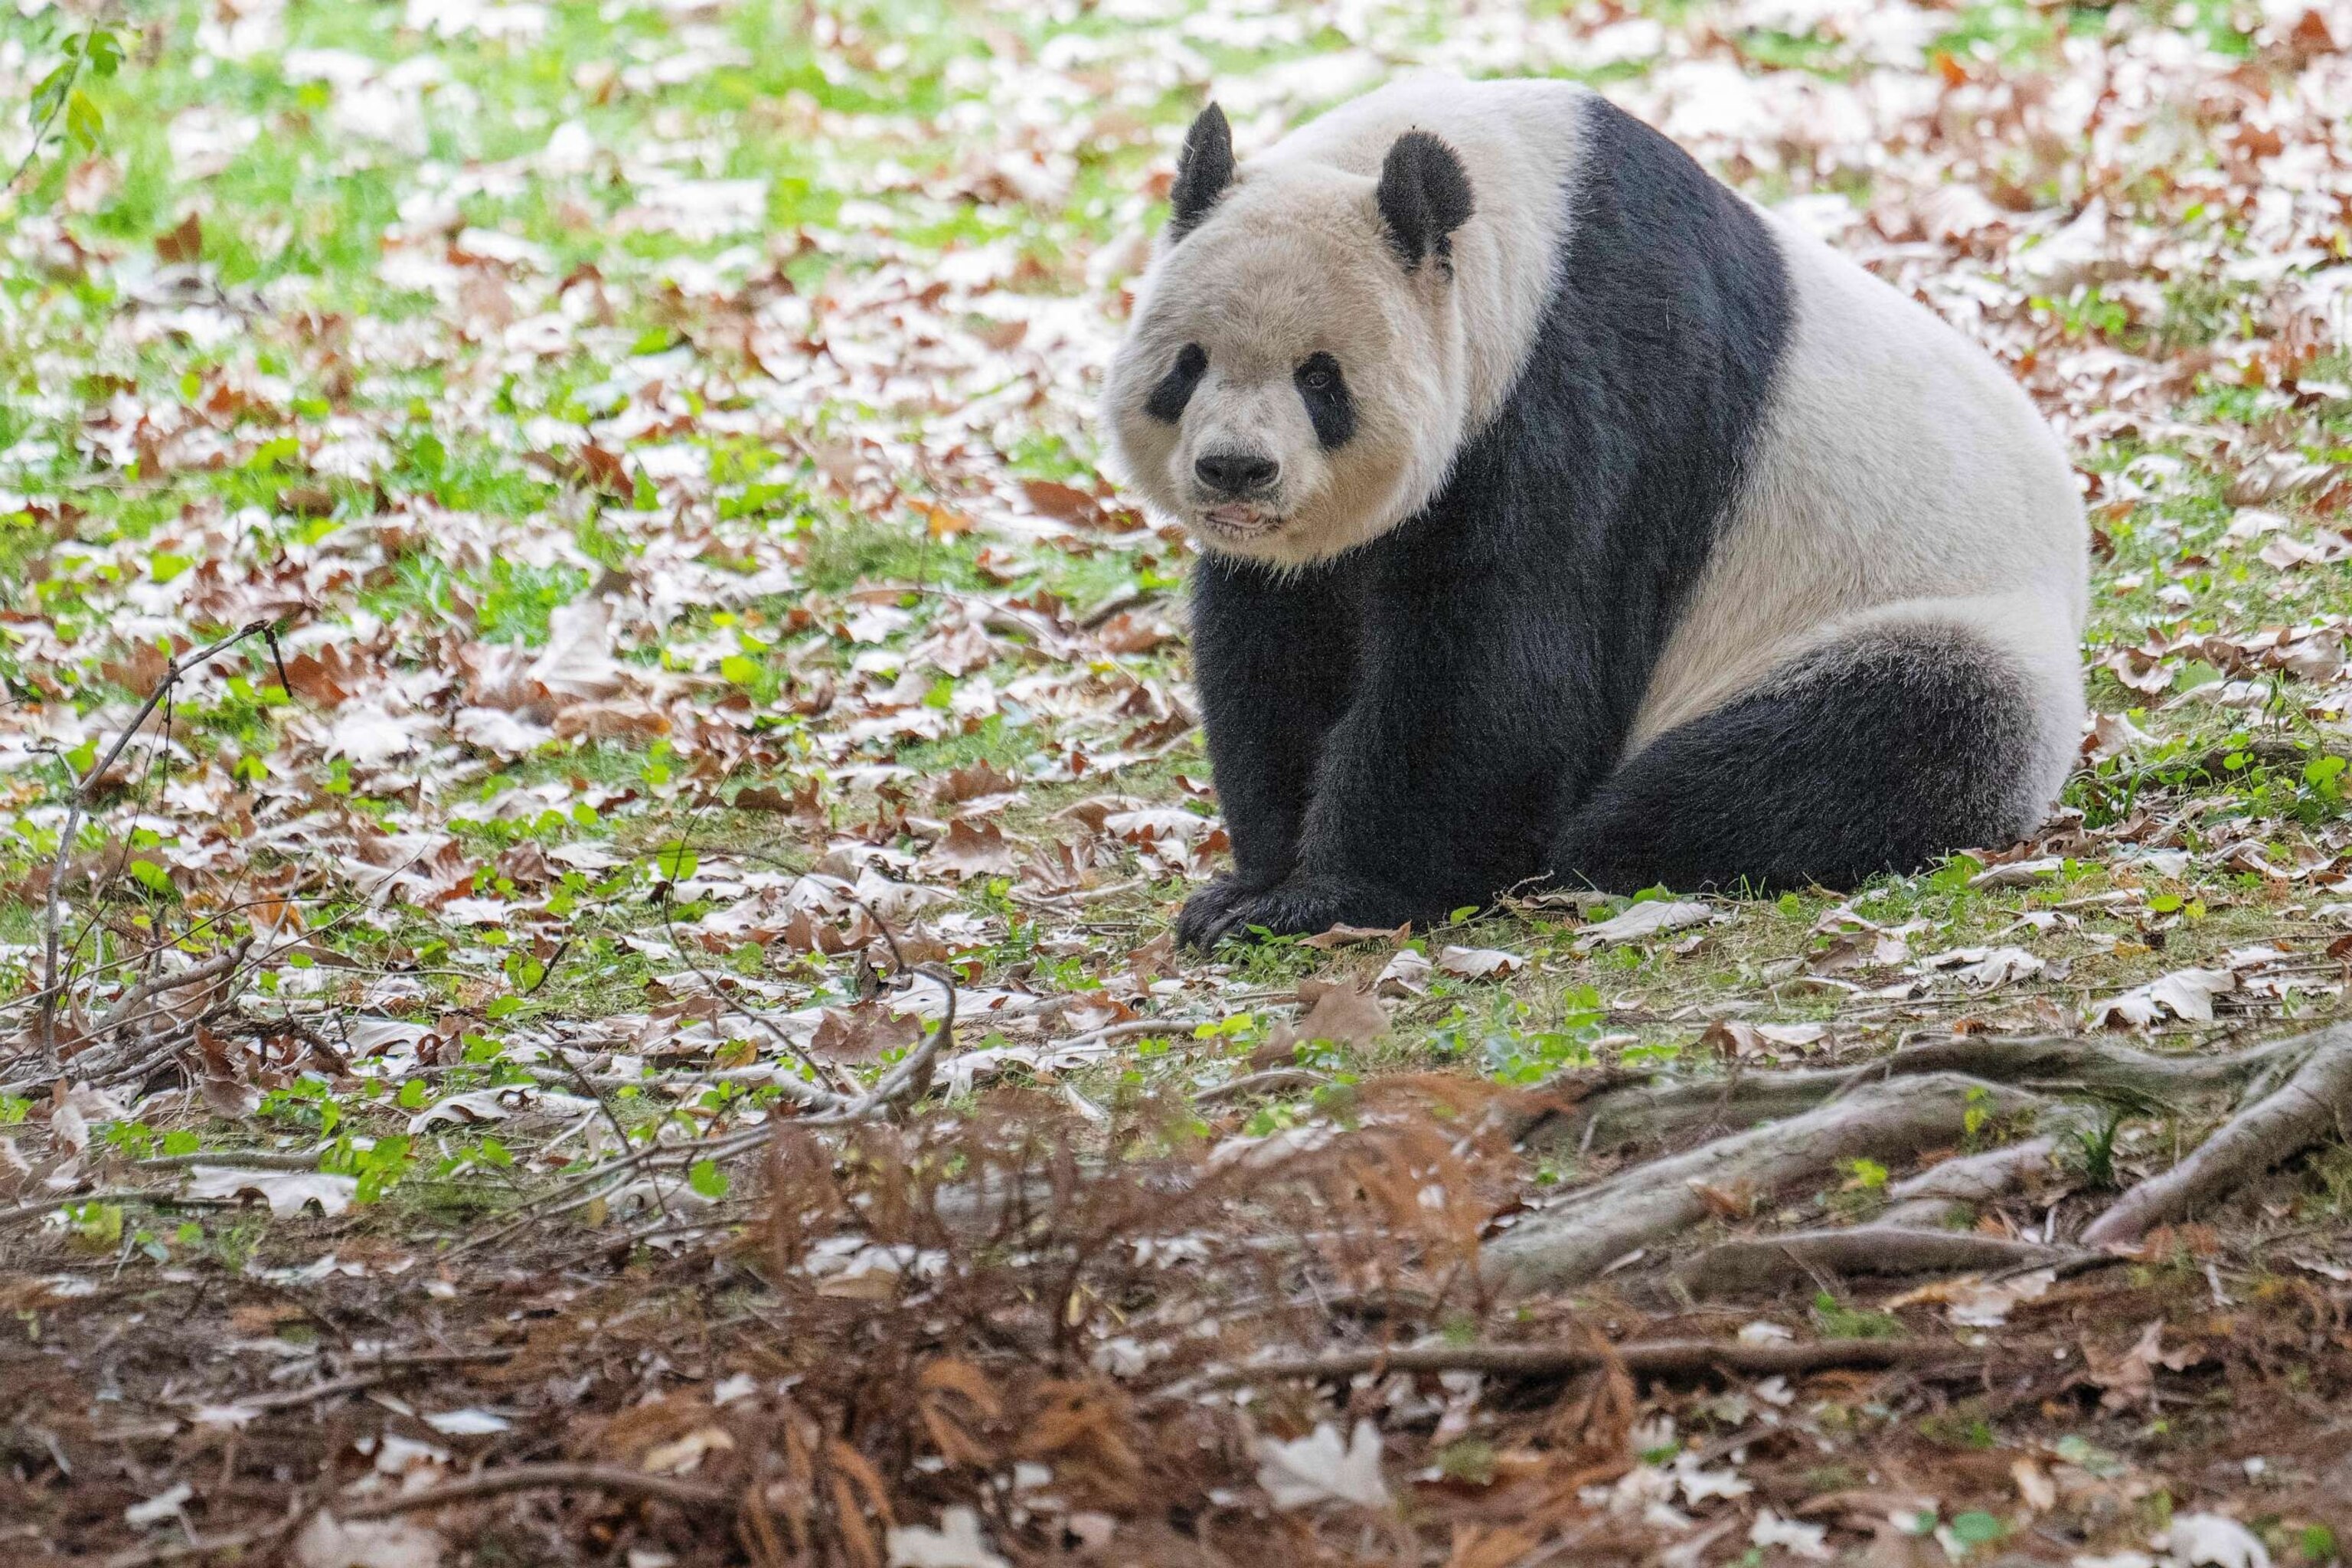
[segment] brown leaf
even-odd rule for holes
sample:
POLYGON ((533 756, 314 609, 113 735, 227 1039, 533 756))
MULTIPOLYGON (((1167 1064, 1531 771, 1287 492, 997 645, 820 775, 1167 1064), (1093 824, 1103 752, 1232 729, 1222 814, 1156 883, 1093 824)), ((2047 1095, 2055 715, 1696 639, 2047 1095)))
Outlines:
POLYGON ((2155 1393, 2153 1371, 2162 1359, 2160 1342, 2164 1323, 2160 1318, 2147 1323, 2136 1343, 2120 1353, 2107 1353, 2086 1342, 2083 1347, 2085 1367, 2084 1381, 2102 1389, 2101 1408, 2116 1413, 2142 1401, 2153 1405, 2155 1393))
POLYGON ((1751 1184, 1743 1182, 1726 1186, 1694 1180, 1688 1184, 1691 1191, 1712 1215, 1729 1220, 1743 1220, 1753 1216, 1760 1195, 1751 1184))
POLYGON ((811 1041, 811 1053, 825 1060, 856 1063, 874 1061, 889 1049, 910 1047, 921 1039, 925 1029, 918 1017, 895 1016, 879 1001, 867 1001, 845 1009, 826 1009, 811 1041))
POLYGON ((772 784, 748 785, 738 791, 730 805, 738 811, 768 813, 823 823, 827 818, 821 798, 821 786, 814 778, 795 784, 790 795, 772 784))
POLYGON ((1031 507, 1042 514, 1073 525, 1097 525, 1101 520, 1101 509, 1096 498, 1088 492, 1060 482, 1038 479, 1021 480, 1021 488, 1031 507))
POLYGON ((1130 972, 1139 982, 1172 978, 1177 974, 1173 931, 1163 931, 1160 935, 1131 950, 1126 956, 1130 972))
POLYGON ((157 237, 154 241, 154 250, 158 259, 168 265, 192 265, 201 260, 204 249, 202 226, 198 214, 191 211, 178 225, 157 237))
POLYGON ((1109 651, 1121 654, 1141 654, 1175 639, 1173 629, 1155 616, 1140 616, 1133 612, 1123 612, 1113 616, 1098 628, 1096 635, 1101 645, 1109 651))
POLYGON ((1379 942, 1393 948, 1402 946, 1411 936, 1412 923, 1409 921, 1392 930, 1337 924, 1316 935, 1304 939, 1300 945, 1328 951, 1360 944, 1379 942))
POLYGON ((951 805, 995 795, 1014 793, 1021 789, 1023 782, 1019 776, 997 768, 983 760, 968 765, 951 770, 936 781, 930 788, 930 798, 938 805, 951 805))
POLYGON ((1298 997, 1308 1008, 1295 1023, 1282 1026, 1271 1034, 1265 1048, 1272 1051, 1278 1045, 1286 1051, 1296 1044, 1321 1040, 1343 1047, 1364 1047, 1386 1035, 1391 1026, 1387 1010, 1369 988, 1360 989, 1352 983, 1328 982, 1310 978, 1299 982, 1298 997))
POLYGON ((964 881, 980 876, 1009 876, 1014 872, 1017 864, 1013 847, 994 822, 983 821, 976 825, 969 819, 958 818, 950 824, 947 834, 935 844, 926 858, 926 864, 964 881))
POLYGON ((1700 1037, 1699 1045, 1727 1061, 1769 1054, 1754 1026, 1740 1020, 1724 1019, 1712 1023, 1700 1037))

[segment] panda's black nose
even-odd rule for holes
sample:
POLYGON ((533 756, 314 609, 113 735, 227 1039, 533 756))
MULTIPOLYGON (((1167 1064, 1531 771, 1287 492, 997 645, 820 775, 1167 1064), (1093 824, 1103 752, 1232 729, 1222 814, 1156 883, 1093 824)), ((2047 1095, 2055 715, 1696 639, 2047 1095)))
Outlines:
POLYGON ((1205 452, 1195 460, 1196 476, 1204 486, 1223 495, 1239 497, 1267 488, 1279 474, 1279 463, 1267 456, 1244 451, 1205 452))

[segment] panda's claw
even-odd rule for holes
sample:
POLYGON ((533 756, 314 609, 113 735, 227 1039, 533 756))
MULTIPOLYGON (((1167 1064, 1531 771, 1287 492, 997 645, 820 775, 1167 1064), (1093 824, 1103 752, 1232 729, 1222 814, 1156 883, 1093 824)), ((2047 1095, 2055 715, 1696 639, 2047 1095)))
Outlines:
POLYGON ((1179 945, 1206 954, 1234 928, 1236 904, 1258 891, 1234 876, 1221 876, 1188 898, 1176 923, 1176 935, 1179 945))
POLYGON ((1206 953, 1227 937, 1259 929, 1274 936, 1316 934, 1336 924, 1395 924, 1412 916, 1401 911, 1401 901, 1379 889, 1333 878, 1297 879, 1263 889, 1249 889, 1233 879, 1221 879, 1189 900, 1177 925, 1180 942, 1206 953))

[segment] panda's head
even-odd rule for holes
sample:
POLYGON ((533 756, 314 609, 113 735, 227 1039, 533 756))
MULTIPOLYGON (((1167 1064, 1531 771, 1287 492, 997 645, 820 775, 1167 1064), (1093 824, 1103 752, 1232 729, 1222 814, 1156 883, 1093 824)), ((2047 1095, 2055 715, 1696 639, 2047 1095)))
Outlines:
POLYGON ((1385 148, 1377 177, 1306 160, 1271 160, 1237 171, 1225 117, 1213 105, 1191 127, 1171 194, 1171 215, 1107 384, 1105 422, 1128 479, 1153 508, 1181 521, 1207 549, 1294 566, 1333 557, 1401 523, 1436 494, 1461 440, 1467 403, 1462 319, 1455 298, 1453 236, 1473 214, 1473 195, 1462 161, 1446 142, 1423 131, 1404 131, 1385 148))

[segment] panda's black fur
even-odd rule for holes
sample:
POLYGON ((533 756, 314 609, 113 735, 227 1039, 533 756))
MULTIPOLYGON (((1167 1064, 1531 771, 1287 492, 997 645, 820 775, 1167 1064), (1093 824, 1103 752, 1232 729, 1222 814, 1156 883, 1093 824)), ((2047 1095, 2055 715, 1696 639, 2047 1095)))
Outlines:
MULTIPOLYGON (((1191 605, 1194 674, 1236 870, 1189 901, 1178 934, 1197 946, 1249 927, 1285 932, 1431 920, 1531 882, 1625 892, 1662 881, 1678 889, 1843 885, 2015 832, 2014 812, 1985 781, 2031 748, 2030 700, 1998 650, 1897 626, 1837 643, 1624 756, 1644 692, 1750 466, 1790 338, 1793 301, 1782 249, 1759 216, 1667 139, 1592 96, 1549 298, 1508 395, 1460 449, 1435 496, 1399 525, 1332 559, 1286 565, 1210 550, 1193 572, 1191 605)), ((1443 266, 1478 195, 1443 140, 1415 132, 1400 138, 1382 166, 1377 200, 1401 266, 1443 266)), ((1223 124, 1202 118, 1177 181, 1178 225, 1202 223, 1233 174, 1223 124)), ((1151 416, 1178 420, 1202 367, 1184 358, 1152 392, 1151 416)), ((1353 423, 1325 409, 1314 415, 1318 439, 1343 448, 1353 423)))

